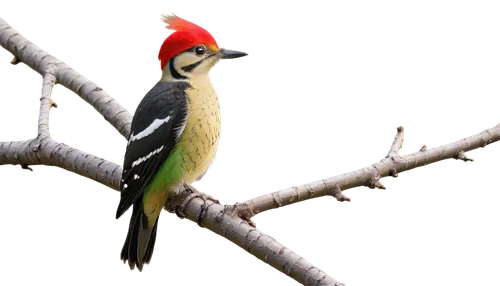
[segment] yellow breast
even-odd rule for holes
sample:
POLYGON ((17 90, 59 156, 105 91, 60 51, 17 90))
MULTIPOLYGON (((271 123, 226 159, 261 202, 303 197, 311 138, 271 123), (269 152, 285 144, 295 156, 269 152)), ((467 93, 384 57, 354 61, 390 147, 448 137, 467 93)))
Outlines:
POLYGON ((200 179, 208 169, 214 158, 216 153, 221 131, 220 110, 218 99, 214 89, 209 78, 206 77, 191 81, 192 88, 186 90, 188 98, 188 119, 184 130, 179 140, 179 144, 182 166, 184 170, 183 181, 189 184, 196 180, 200 179))

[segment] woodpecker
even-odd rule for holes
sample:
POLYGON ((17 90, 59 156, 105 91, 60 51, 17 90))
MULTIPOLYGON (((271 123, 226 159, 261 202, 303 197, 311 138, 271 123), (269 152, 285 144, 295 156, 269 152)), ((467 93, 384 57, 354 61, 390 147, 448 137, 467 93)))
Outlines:
POLYGON ((209 76, 209 71, 221 59, 230 59, 246 56, 246 53, 219 48, 217 43, 211 34, 202 27, 174 15, 162 16, 167 28, 175 31, 165 39, 160 49, 158 58, 161 63, 162 76, 159 82, 147 93, 138 106, 133 118, 124 160, 124 168, 120 185, 121 197, 116 216, 118 218, 133 205, 133 210, 126 239, 121 252, 121 259, 129 264, 132 271, 136 265, 141 272, 144 264, 150 263, 155 243, 159 215, 167 199, 183 191, 184 187, 203 177, 215 157, 220 136, 221 128, 219 102, 209 76))

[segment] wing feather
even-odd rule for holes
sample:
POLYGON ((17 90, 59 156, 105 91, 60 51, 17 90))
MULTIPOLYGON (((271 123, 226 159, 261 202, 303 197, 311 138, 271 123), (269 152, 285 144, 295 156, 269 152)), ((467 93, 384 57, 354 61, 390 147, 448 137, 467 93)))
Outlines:
POLYGON ((121 192, 121 199, 117 211, 117 218, 121 216, 143 193, 145 188, 149 184, 168 157, 178 140, 178 130, 183 130, 187 117, 188 108, 187 105, 187 99, 185 91, 190 85, 185 82, 159 82, 144 98, 139 105, 133 119, 124 161, 124 169, 120 186, 121 192))

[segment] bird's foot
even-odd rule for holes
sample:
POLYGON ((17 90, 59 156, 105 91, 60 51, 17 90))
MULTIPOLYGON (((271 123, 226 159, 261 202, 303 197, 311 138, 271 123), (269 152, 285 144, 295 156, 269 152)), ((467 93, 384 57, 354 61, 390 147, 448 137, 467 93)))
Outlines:
POLYGON ((201 226, 201 222, 202 220, 205 216, 208 209, 208 207, 212 204, 208 204, 208 201, 211 201, 213 205, 214 204, 220 204, 218 200, 207 194, 200 192, 190 185, 189 184, 188 188, 191 193, 184 200, 182 204, 177 206, 175 210, 176 213, 179 218, 185 218, 185 215, 184 210, 187 205, 191 200, 195 198, 199 198, 203 200, 203 204, 197 214, 196 217, 198 225, 201 226))

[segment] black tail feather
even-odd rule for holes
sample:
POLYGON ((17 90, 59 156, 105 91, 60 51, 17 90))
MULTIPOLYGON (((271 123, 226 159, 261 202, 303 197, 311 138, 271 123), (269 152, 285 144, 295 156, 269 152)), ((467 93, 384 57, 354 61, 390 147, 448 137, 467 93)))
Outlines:
POLYGON ((123 247, 121 253, 121 258, 125 263, 128 259, 129 268, 132 270, 136 267, 142 272, 143 264, 147 264, 150 262, 154 248, 156 237, 158 218, 157 218, 153 227, 148 229, 146 224, 144 225, 143 221, 147 221, 144 214, 142 204, 142 196, 134 203, 132 216, 130 221, 129 230, 123 247))

